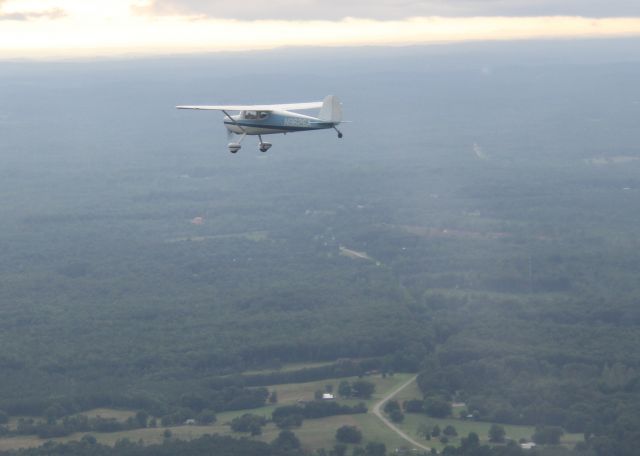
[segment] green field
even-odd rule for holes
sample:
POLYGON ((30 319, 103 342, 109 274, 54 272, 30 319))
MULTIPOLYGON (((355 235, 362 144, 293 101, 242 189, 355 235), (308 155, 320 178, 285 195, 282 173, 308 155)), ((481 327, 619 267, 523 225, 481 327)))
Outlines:
MULTIPOLYGON (((245 434, 231 432, 228 424, 232 419, 245 413, 258 414, 270 419, 272 411, 278 406, 295 404, 299 401, 311 401, 317 389, 324 391, 327 385, 332 385, 335 393, 341 380, 353 381, 358 377, 347 377, 303 383, 282 384, 268 387, 269 391, 277 391, 279 403, 255 409, 218 413, 216 423, 207 426, 191 425, 160 427, 110 433, 92 433, 100 443, 111 445, 122 439, 141 440, 148 444, 163 442, 165 429, 170 429, 173 438, 189 440, 208 434, 232 435, 252 438, 245 434)), ((336 416, 318 419, 305 420, 302 426, 293 430, 307 450, 332 447, 335 443, 335 432, 341 425, 355 425, 363 431, 363 444, 373 441, 384 443, 388 449, 403 448, 411 448, 410 444, 388 428, 381 420, 370 412, 366 414, 336 416)), ((459 436, 450 438, 448 444, 456 446, 460 444, 460 439, 472 432, 477 433, 483 443, 488 443, 488 432, 492 423, 453 419, 438 419, 419 414, 405 414, 405 420, 397 426, 417 441, 440 450, 445 446, 436 438, 426 440, 416 432, 423 425, 430 427, 437 425, 442 429, 449 425, 454 426, 459 436)), ((413 374, 396 374, 384 378, 380 375, 368 376, 364 378, 376 384, 376 390, 371 399, 365 401, 369 410, 390 391, 411 378, 413 374)), ((42 445, 44 441, 34 436, 21 436, 0 439, 0 451, 42 445)), ((504 425, 507 438, 517 441, 521 439, 530 440, 534 430, 533 426, 504 425)), ((89 416, 100 416, 104 418, 115 418, 122 421, 134 415, 133 411, 101 408, 85 412, 89 416)), ((401 402, 406 400, 420 398, 421 393, 415 381, 393 397, 401 402)), ((263 434, 255 439, 268 442, 276 438, 280 430, 272 422, 263 427, 263 434)), ((584 439, 582 434, 565 434, 561 442, 569 447, 584 439)), ((84 434, 79 433, 53 440, 59 442, 66 442, 80 439, 84 434)), ((339 401, 351 405, 362 401, 354 399, 339 401)), ((310 367, 310 365, 297 364, 296 368, 310 367)), ((17 420, 13 418, 10 424, 13 428, 17 420)))
POLYGON ((304 369, 309 369, 319 367, 327 366, 333 364, 333 361, 325 361, 327 362, 304 363, 287 363, 278 368, 270 369, 250 370, 243 372, 243 375, 268 374, 278 372, 287 372, 299 370, 304 369))
MULTIPOLYGON (((120 439, 128 438, 133 441, 142 440, 146 443, 157 443, 163 441, 163 433, 166 428, 172 431, 172 437, 189 440, 207 434, 235 435, 227 425, 232 419, 245 413, 257 414, 270 418, 272 412, 277 406, 295 404, 300 400, 305 401, 313 400, 315 391, 324 390, 326 385, 332 385, 335 392, 341 380, 353 381, 358 377, 348 377, 303 383, 283 384, 269 387, 270 391, 277 391, 279 403, 255 409, 218 413, 216 424, 205 426, 177 426, 150 428, 111 433, 92 433, 100 443, 112 445, 120 439)), ((336 443, 334 438, 336 430, 343 425, 356 425, 362 429, 365 442, 372 441, 383 442, 390 448, 403 446, 403 440, 385 426, 377 417, 369 413, 365 415, 345 415, 304 421, 302 427, 294 430, 306 449, 312 449, 332 447, 336 443)), ((384 378, 380 375, 364 377, 376 385, 376 391, 371 399, 364 401, 370 409, 388 392, 410 378, 412 374, 397 374, 384 378)), ((39 446, 45 442, 34 436, 21 436, 0 439, 0 450, 39 446)), ((96 409, 85 413, 91 416, 99 415, 105 418, 114 418, 123 421, 135 413, 127 410, 96 409)), ((270 441, 277 437, 280 430, 270 422, 263 430, 263 435, 257 438, 264 441, 270 441)), ((79 433, 53 440, 59 442, 66 442, 80 439, 84 434, 79 433)), ((363 401, 350 399, 339 402, 352 405, 363 401)), ((308 365, 296 365, 297 368, 312 366, 308 365)), ((235 436, 246 436, 236 432, 235 436)))
MULTIPOLYGON (((438 425, 441 430, 450 425, 456 428, 458 436, 453 438, 449 438, 449 444, 457 447, 460 443, 460 439, 467 436, 471 432, 477 433, 483 443, 488 443, 488 433, 492 423, 461 420, 457 419, 437 419, 419 414, 405 414, 405 419, 399 426, 402 430, 418 441, 422 442, 439 450, 445 446, 439 440, 434 438, 429 441, 425 440, 416 433, 420 425, 425 425, 431 427, 438 425)), ((503 425, 506 432, 506 438, 517 441, 524 439, 530 441, 535 429, 534 426, 503 425)), ((582 434, 565 434, 561 440, 562 444, 573 447, 578 442, 584 439, 582 434)))

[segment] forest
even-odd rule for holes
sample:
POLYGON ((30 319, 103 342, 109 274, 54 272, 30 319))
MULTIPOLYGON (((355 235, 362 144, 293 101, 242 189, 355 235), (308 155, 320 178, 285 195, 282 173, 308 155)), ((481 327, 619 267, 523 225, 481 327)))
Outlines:
MULTIPOLYGON (((270 385, 358 375, 368 371, 417 373, 423 401, 465 401, 474 420, 553 427, 585 435, 585 442, 572 450, 540 449, 538 454, 632 456, 640 444, 640 387, 639 226, 640 152, 636 124, 640 114, 640 63, 581 60, 562 62, 563 49, 550 51, 549 59, 522 59, 517 48, 486 45, 471 49, 452 47, 447 55, 418 48, 394 52, 378 48, 362 55, 319 56, 328 69, 310 61, 305 72, 286 73, 304 59, 293 50, 255 58, 280 62, 258 73, 250 57, 216 56, 134 61, 0 64, 0 132, 3 164, 0 168, 0 347, 0 434, 17 433, 3 423, 27 415, 20 432, 45 436, 82 426, 91 431, 110 424, 70 419, 96 407, 129 408, 168 424, 191 418, 214 419, 217 412, 257 408, 268 402, 270 385), (341 93, 350 123, 342 140, 323 134, 275 137, 273 150, 263 155, 248 146, 235 157, 227 153, 219 119, 174 112, 173 105, 198 101, 249 101, 262 95, 257 89, 245 90, 258 75, 273 98, 302 99, 308 94, 341 93), (215 69, 228 61, 238 65, 234 79, 215 69), (278 371, 284 365, 322 361, 320 366, 278 371), (388 63, 384 71, 373 71, 380 59, 388 63), (363 252, 364 258, 349 257, 348 251, 363 252), (184 65, 203 71, 181 72, 184 65)), ((241 446, 243 454, 294 454, 298 449, 213 437, 191 442, 168 441, 157 449, 128 443, 116 450, 86 441, 10 454, 203 454, 216 446, 241 446)), ((450 448, 448 455, 521 454, 518 448, 476 446, 472 437, 465 448, 450 448)))

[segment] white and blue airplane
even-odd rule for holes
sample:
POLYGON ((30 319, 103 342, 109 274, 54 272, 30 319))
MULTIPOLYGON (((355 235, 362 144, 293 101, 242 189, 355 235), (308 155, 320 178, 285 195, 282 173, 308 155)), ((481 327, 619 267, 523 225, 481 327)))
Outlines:
POLYGON ((329 95, 321 102, 263 105, 232 105, 210 106, 177 106, 178 109, 209 110, 221 111, 225 114, 224 123, 231 141, 234 134, 240 135, 239 140, 230 142, 228 146, 231 153, 236 153, 242 148, 241 143, 247 135, 258 135, 260 151, 265 152, 271 148, 272 144, 263 141, 262 135, 326 129, 333 129, 338 133, 338 138, 342 138, 343 134, 337 127, 342 121, 342 110, 341 103, 336 96, 329 95), (317 118, 291 111, 314 109, 321 108, 317 118), (231 115, 228 111, 240 111, 235 115, 231 115))

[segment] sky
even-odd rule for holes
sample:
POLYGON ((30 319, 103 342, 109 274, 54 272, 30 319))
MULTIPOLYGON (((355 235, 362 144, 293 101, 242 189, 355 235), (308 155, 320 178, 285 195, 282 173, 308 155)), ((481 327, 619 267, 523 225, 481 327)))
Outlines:
POLYGON ((267 49, 285 46, 404 45, 481 40, 499 40, 561 38, 590 38, 640 36, 640 0, 302 0, 245 0, 241 1, 209 0, 0 0, 0 58, 36 58, 87 57, 113 55, 146 55, 267 49))

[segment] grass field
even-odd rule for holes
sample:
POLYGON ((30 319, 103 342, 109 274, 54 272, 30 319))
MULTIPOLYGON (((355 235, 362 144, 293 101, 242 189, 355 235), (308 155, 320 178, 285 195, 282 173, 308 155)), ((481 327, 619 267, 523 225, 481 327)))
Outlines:
POLYGON ((101 417, 107 419, 115 419, 119 421, 124 421, 131 417, 135 416, 135 412, 128 410, 119 410, 104 408, 93 409, 82 413, 90 417, 101 417))
MULTIPOLYGON (((477 433, 483 443, 488 443, 488 433, 492 423, 484 422, 469 421, 457 419, 436 419, 420 414, 405 414, 405 420, 398 426, 406 433, 420 442, 425 442, 426 446, 431 446, 439 450, 445 447, 438 439, 433 439, 429 441, 418 435, 417 430, 422 424, 431 427, 438 425, 442 431, 448 425, 452 426, 456 429, 458 436, 453 438, 449 438, 449 444, 456 446, 460 445, 460 439, 467 436, 471 432, 477 433)), ((534 426, 502 425, 506 432, 506 438, 517 441, 521 439, 530 440, 535 430, 534 426)), ((562 439, 562 444, 572 447, 578 442, 583 440, 583 434, 565 434, 562 439)))
MULTIPOLYGON (((358 377, 350 377, 304 383, 284 384, 269 387, 270 391, 277 391, 278 403, 256 409, 217 413, 217 422, 208 426, 179 426, 150 428, 110 433, 90 433, 101 443, 112 445, 119 440, 127 438, 133 441, 141 440, 148 444, 162 442, 164 429, 170 429, 173 437, 187 440, 199 437, 205 434, 214 434, 244 436, 230 431, 228 424, 232 419, 245 413, 252 413, 270 418, 272 412, 277 406, 294 404, 301 400, 312 401, 316 390, 325 390, 326 385, 332 385, 335 393, 341 380, 355 381, 358 377)), ((329 448, 335 444, 335 431, 344 424, 355 425, 362 429, 365 443, 369 441, 384 442, 389 449, 403 446, 404 441, 386 427, 372 414, 338 416, 304 421, 302 427, 294 430, 304 447, 311 450, 324 447, 329 448)), ((376 391, 371 399, 364 401, 370 409, 390 390, 410 378, 411 374, 398 374, 384 378, 379 375, 369 376, 365 379, 376 384, 376 391)), ((35 436, 20 436, 0 439, 0 451, 19 448, 40 446, 45 442, 35 436)), ((125 420, 136 412, 125 410, 102 409, 87 411, 86 415, 125 420)), ((280 430, 270 422, 263 430, 263 435, 257 438, 264 441, 270 441, 276 438, 280 430)), ((52 440, 58 442, 78 440, 85 434, 77 433, 69 436, 52 440)), ((339 402, 352 405, 363 401, 354 399, 339 402)), ((307 365, 296 365, 296 368, 311 367, 307 365)))
MULTIPOLYGON (((232 419, 245 413, 257 414, 270 418, 272 412, 277 406, 294 404, 301 400, 313 400, 315 391, 325 389, 326 385, 332 385, 333 391, 337 391, 339 382, 343 380, 353 381, 358 377, 350 377, 343 379, 333 379, 302 383, 274 385, 268 389, 277 391, 279 403, 255 409, 218 413, 216 424, 205 426, 179 426, 150 428, 111 433, 92 433, 100 443, 111 445, 124 438, 134 441, 141 440, 148 444, 162 442, 164 429, 170 429, 173 438, 189 440, 207 434, 248 436, 231 432, 228 424, 232 419)), ((305 420, 302 427, 293 430, 306 449, 331 448, 335 443, 335 432, 342 425, 354 425, 362 429, 365 444, 372 441, 384 443, 389 451, 412 446, 387 427, 372 413, 354 415, 337 416, 311 420, 305 420)), ((462 438, 475 431, 483 442, 488 442, 488 433, 491 423, 470 421, 455 419, 436 419, 420 414, 405 414, 405 420, 398 427, 419 442, 431 447, 441 450, 444 446, 438 439, 426 440, 416 432, 421 425, 432 427, 436 425, 443 429, 450 424, 457 429, 458 436, 449 439, 449 444, 457 446, 462 438)), ((398 374, 384 378, 380 375, 369 376, 365 379, 376 384, 376 390, 372 398, 365 401, 369 410, 391 390, 411 378, 412 374, 398 374)), ((0 451, 18 448, 40 446, 45 442, 34 436, 22 436, 0 439, 0 451)), ((534 427, 504 425, 507 437, 516 441, 522 438, 529 440, 534 432, 534 427)), ((133 415, 134 411, 105 409, 93 409, 85 413, 90 416, 99 416, 124 420, 133 415)), ((422 397, 415 381, 394 398, 400 401, 422 397)), ((267 442, 276 438, 280 430, 270 422, 263 430, 263 434, 255 438, 267 442)), ((569 447, 584 439, 582 434, 566 434, 561 442, 569 447)), ((85 434, 80 433, 53 440, 60 442, 78 440, 85 434)), ((356 400, 347 400, 339 402, 352 405, 362 401, 356 400)), ((306 367, 310 365, 297 365, 296 368, 306 367)))
POLYGON ((324 361, 326 362, 304 363, 289 363, 285 364, 281 367, 272 369, 265 369, 244 371, 242 375, 266 374, 280 372, 287 372, 299 370, 326 366, 331 365, 335 363, 334 361, 324 361))

